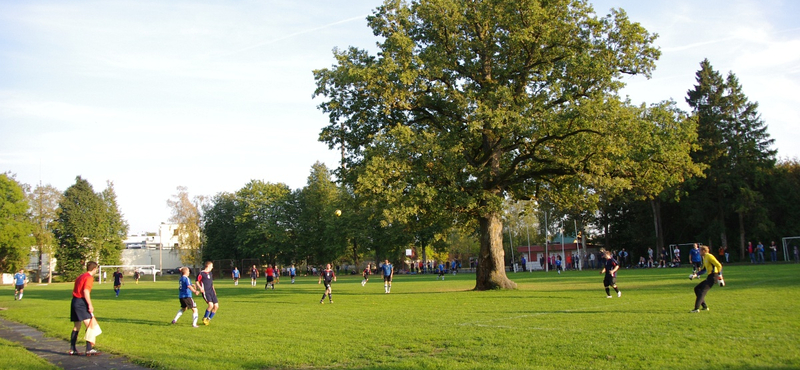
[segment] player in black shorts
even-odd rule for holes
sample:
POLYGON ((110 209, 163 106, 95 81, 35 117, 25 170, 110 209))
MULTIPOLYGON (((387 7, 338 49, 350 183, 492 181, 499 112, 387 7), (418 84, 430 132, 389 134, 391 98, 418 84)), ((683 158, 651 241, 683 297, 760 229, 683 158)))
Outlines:
POLYGON ((211 274, 213 267, 213 262, 207 261, 204 268, 197 277, 197 288, 203 295, 204 300, 208 303, 208 307, 205 312, 203 320, 204 325, 209 325, 218 309, 219 305, 211 274))
POLYGON ((364 269, 362 273, 363 279, 361 284, 363 287, 367 283, 369 279, 369 275, 371 274, 371 264, 368 264, 366 268, 364 269))
POLYGON ((119 297, 120 290, 122 283, 123 279, 123 275, 120 268, 116 268, 118 269, 113 273, 114 285, 114 290, 116 294, 116 297, 119 297))
POLYGON ((327 264, 325 270, 320 273, 318 284, 325 282, 325 290, 320 301, 321 304, 324 304, 324 300, 326 293, 330 303, 332 303, 331 286, 331 281, 336 281, 336 277, 334 272, 331 268, 331 264, 327 264))
POLYGON ((619 269, 619 265, 613 257, 611 252, 606 250, 607 251, 603 251, 606 260, 604 269, 601 272, 601 274, 605 274, 604 280, 604 284, 605 290, 607 294, 607 298, 612 298, 609 287, 613 287, 616 292, 618 297, 621 297, 621 291, 617 288, 616 279, 616 273, 619 269))

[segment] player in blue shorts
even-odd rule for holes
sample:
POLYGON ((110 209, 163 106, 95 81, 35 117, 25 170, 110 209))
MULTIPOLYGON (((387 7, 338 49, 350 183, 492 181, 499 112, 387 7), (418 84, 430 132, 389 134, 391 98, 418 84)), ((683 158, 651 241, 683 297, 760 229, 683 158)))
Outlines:
POLYGON ((320 300, 320 304, 324 304, 324 300, 326 293, 330 303, 332 303, 331 282, 336 281, 336 277, 334 272, 331 268, 331 264, 327 264, 325 270, 320 273, 318 284, 321 284, 324 280, 325 284, 325 291, 322 296, 322 299, 320 300))
POLYGON ((213 268, 213 262, 207 260, 204 265, 204 269, 198 274, 197 281, 197 288, 201 293, 208 306, 205 312, 203 320, 204 325, 209 325, 218 309, 219 305, 215 289, 213 283, 211 272, 213 268))
POLYGON ((295 283, 296 273, 296 269, 294 264, 293 263, 289 269, 289 274, 291 278, 291 284, 293 284, 295 283))
POLYGON ((117 268, 117 269, 112 275, 114 282, 114 290, 116 294, 116 297, 119 297, 120 290, 122 283, 123 279, 123 275, 120 268, 117 268))
POLYGON ((15 300, 21 300, 23 295, 25 285, 27 284, 28 279, 24 272, 24 269, 20 269, 13 277, 15 284, 15 294, 14 296, 15 300))
POLYGON ((181 306, 174 319, 170 322, 174 325, 186 310, 191 309, 193 312, 192 318, 193 318, 192 326, 197 329, 198 313, 196 304, 192 297, 192 293, 199 294, 199 292, 192 284, 189 278, 189 267, 182 267, 180 270, 182 274, 179 280, 179 299, 181 306))
POLYGON ((393 266, 389 262, 387 258, 381 268, 383 275, 385 291, 386 295, 390 293, 392 280, 393 276, 393 266))

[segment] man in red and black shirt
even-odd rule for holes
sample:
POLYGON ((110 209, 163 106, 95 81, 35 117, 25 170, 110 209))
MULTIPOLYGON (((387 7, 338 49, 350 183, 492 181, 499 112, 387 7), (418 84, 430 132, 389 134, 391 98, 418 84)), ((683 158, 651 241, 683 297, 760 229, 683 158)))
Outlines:
MULTIPOLYGON (((76 344, 81 325, 81 321, 88 330, 94 311, 90 295, 93 285, 93 276, 96 272, 98 266, 96 262, 91 261, 86 264, 87 272, 81 275, 76 279, 72 293, 71 312, 70 316, 74 326, 71 333, 70 348, 69 355, 78 355, 79 353, 76 348, 76 344)), ((100 354, 93 348, 93 343, 86 341, 86 356, 100 354)))

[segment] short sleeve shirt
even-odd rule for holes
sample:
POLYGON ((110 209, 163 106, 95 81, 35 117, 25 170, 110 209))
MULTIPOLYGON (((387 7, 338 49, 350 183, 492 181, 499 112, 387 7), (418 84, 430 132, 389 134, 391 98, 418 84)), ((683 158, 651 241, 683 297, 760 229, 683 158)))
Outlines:
POLYGON ((73 297, 78 298, 84 298, 84 290, 91 290, 93 286, 93 278, 90 273, 87 272, 79 276, 76 280, 74 284, 73 297))
POLYGON ((179 280, 179 298, 188 298, 192 297, 192 293, 189 287, 192 284, 187 276, 181 276, 179 280))
POLYGON ((388 276, 392 275, 393 266, 390 264, 385 264, 382 266, 383 274, 384 276, 388 276))
POLYGON ((26 275, 22 273, 16 273, 14 276, 15 284, 18 285, 22 285, 25 283, 26 275))
POLYGON ((617 261, 613 258, 609 258, 605 263, 606 275, 614 276, 617 274, 615 273, 611 274, 611 272, 614 268, 618 266, 618 265, 617 261))

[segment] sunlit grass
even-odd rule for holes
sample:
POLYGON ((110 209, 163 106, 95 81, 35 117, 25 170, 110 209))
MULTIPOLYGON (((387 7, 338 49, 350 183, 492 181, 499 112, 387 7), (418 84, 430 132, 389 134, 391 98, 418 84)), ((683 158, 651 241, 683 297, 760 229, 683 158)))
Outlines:
MULTIPOLYGON (((292 286, 285 277, 274 291, 263 290, 263 281, 253 289, 246 278, 236 288, 230 280, 215 281, 221 308, 209 327, 191 328, 191 315, 186 313, 175 327, 169 324, 179 307, 176 280, 124 285, 121 296, 115 299, 111 284, 95 285, 93 293, 97 315, 105 333, 98 338, 98 349, 124 354, 141 364, 170 369, 223 368, 267 369, 322 368, 374 369, 518 369, 522 368, 653 369, 778 369, 800 368, 800 318, 800 265, 730 266, 725 268, 727 287, 713 287, 707 299, 712 311, 692 314, 695 282, 688 281, 689 269, 621 270, 618 279, 623 298, 606 299, 598 271, 568 272, 561 275, 539 272, 509 274, 520 288, 512 291, 473 292, 474 274, 447 275, 445 281, 437 281, 435 275, 396 276, 391 294, 385 294, 379 275, 362 288, 360 276, 341 276, 333 285, 333 304, 319 304, 323 289, 316 278, 301 278, 292 286)), ((70 284, 31 285, 26 289, 24 301, 14 302, 11 287, 1 288, 0 315, 10 320, 26 323, 65 340, 72 326, 69 320, 70 284)), ((197 299, 202 317, 202 300, 197 299)))

